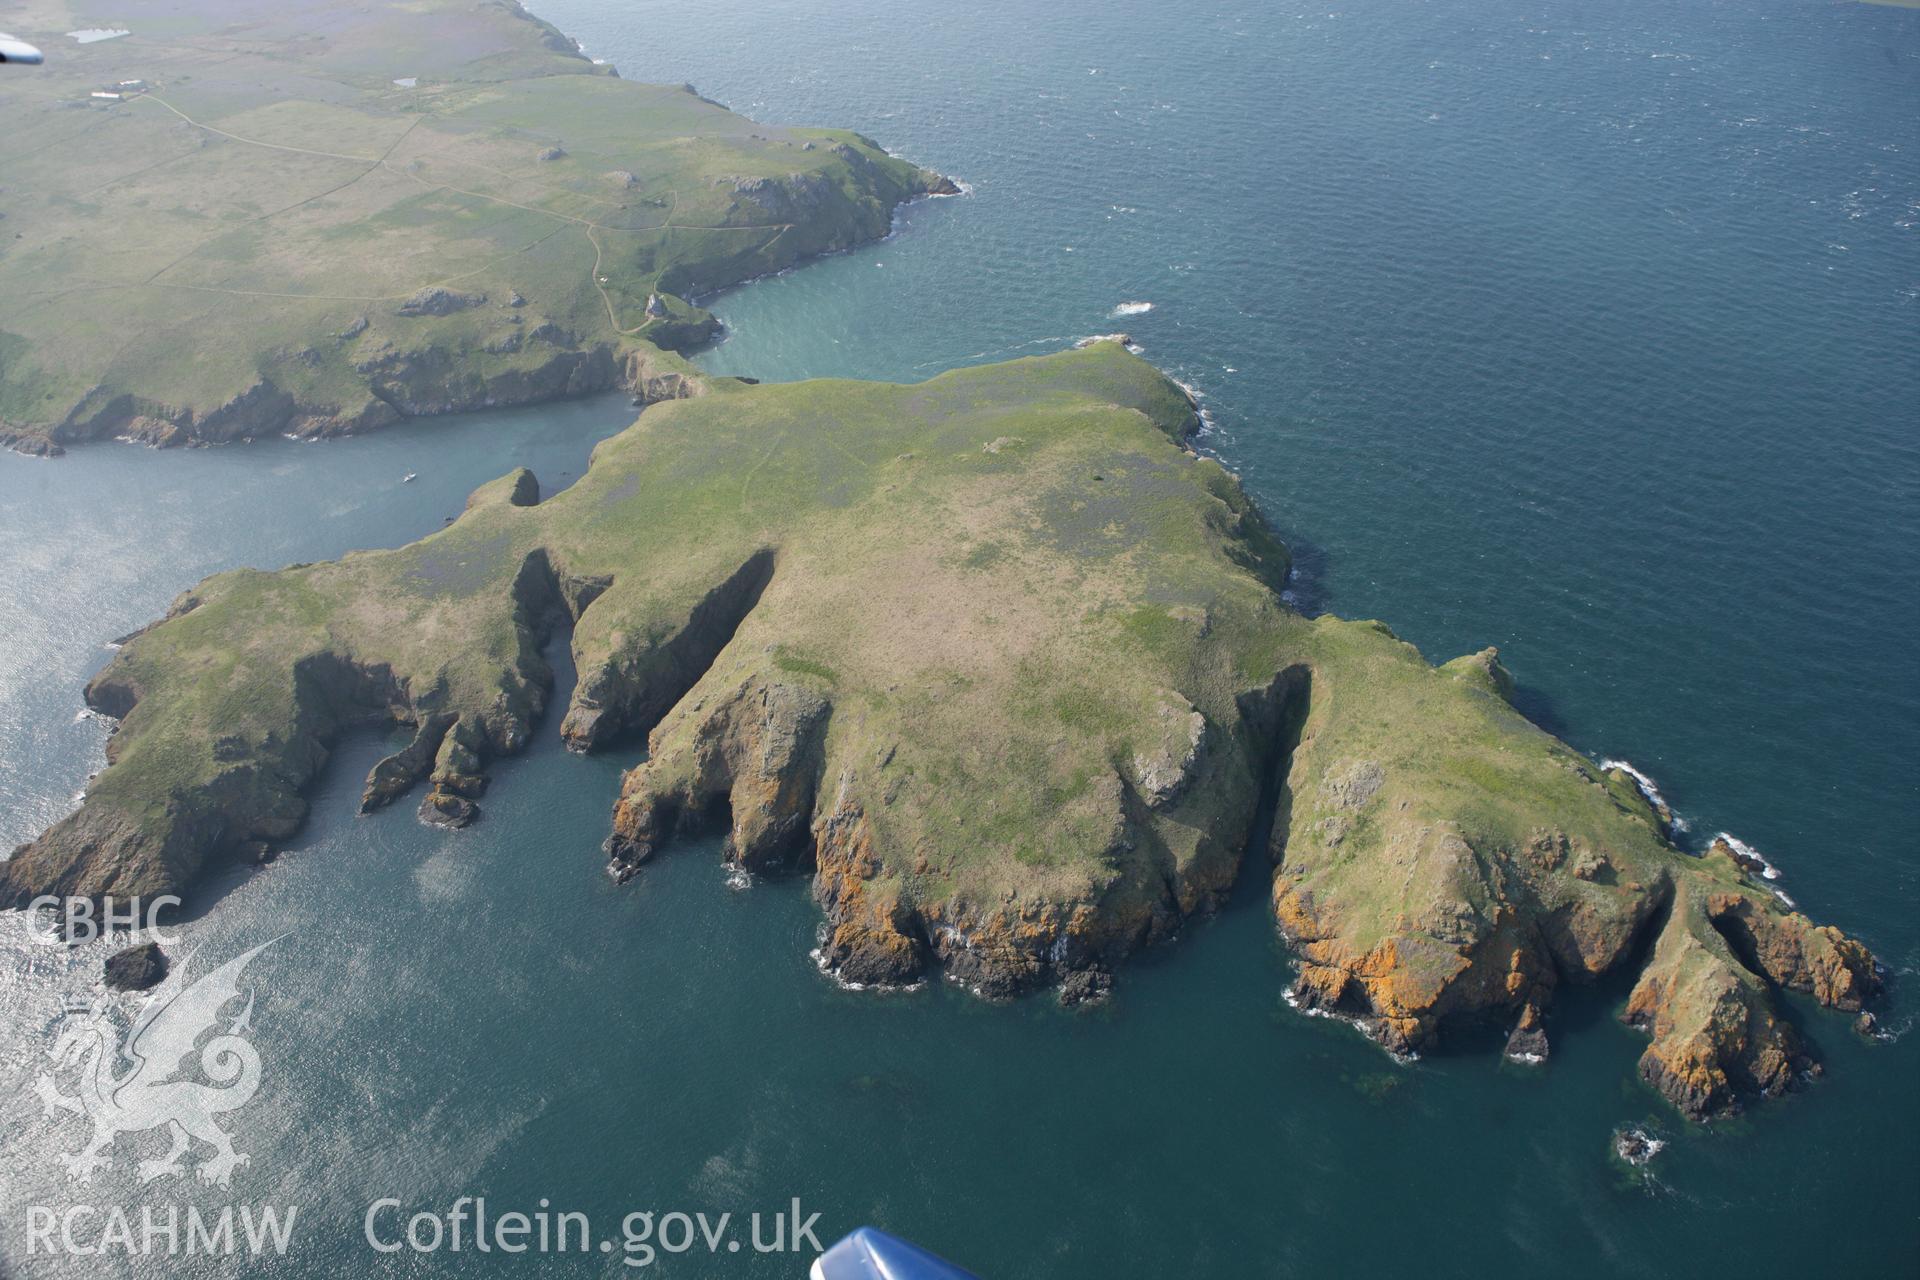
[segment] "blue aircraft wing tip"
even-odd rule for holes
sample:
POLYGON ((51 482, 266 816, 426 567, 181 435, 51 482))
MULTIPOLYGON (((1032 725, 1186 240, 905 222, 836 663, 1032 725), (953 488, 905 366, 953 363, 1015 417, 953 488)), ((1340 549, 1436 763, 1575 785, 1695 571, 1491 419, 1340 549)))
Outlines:
POLYGON ((953 1265, 917 1246, 872 1227, 860 1227, 830 1248, 812 1267, 812 1280, 979 1280, 973 1274, 953 1265))

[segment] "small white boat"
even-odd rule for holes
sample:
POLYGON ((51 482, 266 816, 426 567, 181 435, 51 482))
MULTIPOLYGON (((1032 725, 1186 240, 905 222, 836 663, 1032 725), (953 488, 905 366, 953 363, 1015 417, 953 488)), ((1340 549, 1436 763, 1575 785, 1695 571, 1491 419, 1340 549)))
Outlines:
POLYGON ((409 472, 403 477, 402 482, 404 484, 413 482, 417 477, 417 473, 413 472, 409 472))

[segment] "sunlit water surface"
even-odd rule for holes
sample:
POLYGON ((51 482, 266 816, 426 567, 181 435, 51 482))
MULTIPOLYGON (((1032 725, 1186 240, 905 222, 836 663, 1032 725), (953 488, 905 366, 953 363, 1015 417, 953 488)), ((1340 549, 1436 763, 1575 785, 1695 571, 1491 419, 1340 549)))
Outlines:
MULTIPOLYGON (((893 239, 720 298, 731 337, 703 359, 721 373, 915 378, 1123 328, 1205 397, 1209 437, 1300 550, 1302 603, 1389 621, 1435 659, 1498 643, 1536 716, 1588 751, 1627 757, 1655 776, 1701 836, 1726 827, 1768 853, 1803 907, 1864 937, 1902 977, 1920 963, 1915 563, 1920 562, 1920 111, 1920 13, 1808 2, 1291 6, 743 0, 727 6, 544 0, 539 10, 632 78, 681 81, 766 121, 849 124, 970 184, 971 196, 912 207, 893 239)), ((342 744, 306 830, 272 868, 201 894, 179 950, 218 959, 286 933, 254 966, 263 1091, 231 1125, 253 1160, 228 1191, 136 1183, 127 1164, 75 1188, 54 1161, 84 1136, 76 1119, 45 1120, 31 1091, 66 993, 89 992, 103 951, 8 944, 0 970, 0 1247, 22 1277, 49 1269, 21 1238, 29 1205, 298 1203, 294 1248, 272 1266, 86 1261, 73 1274, 626 1274, 620 1251, 566 1260, 373 1254, 359 1238, 369 1200, 444 1207, 463 1194, 587 1211, 608 1237, 628 1209, 771 1213, 798 1195, 824 1238, 869 1221, 909 1234, 994 1278, 1138 1275, 1910 1275, 1920 1246, 1920 1054, 1913 1038, 1866 1046, 1837 1018, 1790 1003, 1829 1068, 1816 1088, 1737 1123, 1689 1131, 1632 1078, 1641 1039, 1614 1020, 1622 992, 1598 991, 1557 1011, 1552 1065, 1523 1071, 1482 1046, 1402 1067, 1341 1026, 1295 1016, 1257 884, 1175 946, 1127 968, 1110 1008, 1074 1016, 1042 999, 988 1006, 940 985, 892 996, 838 991, 808 961, 819 916, 798 882, 728 888, 712 843, 691 842, 622 890, 600 876, 598 850, 625 757, 568 758, 550 736, 500 769, 481 825, 457 835, 419 827, 406 806, 356 819, 358 780, 386 746, 371 735, 342 744), (1637 1121, 1670 1141, 1641 1182, 1608 1161, 1609 1134, 1637 1121)), ((437 528, 472 486, 524 462, 554 489, 631 413, 618 399, 408 428, 348 443, 157 454, 104 446, 52 463, 0 457, 0 838, 23 841, 65 810, 98 761, 104 726, 75 716, 103 648, 207 572, 397 543, 437 528)), ((800 1276, 804 1263, 743 1252, 658 1258, 662 1274, 800 1276)))

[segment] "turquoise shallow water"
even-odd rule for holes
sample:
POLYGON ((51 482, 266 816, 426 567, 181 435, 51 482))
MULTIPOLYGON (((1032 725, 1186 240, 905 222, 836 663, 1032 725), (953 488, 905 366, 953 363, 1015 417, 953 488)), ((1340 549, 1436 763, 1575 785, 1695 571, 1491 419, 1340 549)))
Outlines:
MULTIPOLYGON (((1803 908, 1863 936, 1895 969, 1902 1028, 1919 959, 1920 673, 1913 566, 1920 557, 1920 13, 1799 2, 1328 7, 837 3, 749 0, 724 8, 544 0, 540 11, 632 77, 681 81, 765 120, 848 124, 970 183, 973 195, 911 208, 893 239, 720 298, 731 337, 702 359, 719 372, 912 378, 1123 328, 1206 397, 1209 437, 1300 549, 1303 604, 1387 619, 1434 658, 1499 643, 1539 718, 1586 750, 1633 759, 1705 836, 1725 827, 1768 853, 1803 908)), ((1829 1066, 1816 1088, 1733 1125, 1687 1132, 1631 1079, 1640 1039, 1614 1022, 1615 990, 1557 1011, 1553 1064, 1527 1073, 1476 1047, 1402 1068, 1341 1027, 1294 1016, 1278 998, 1287 971, 1254 886, 1217 920, 1127 970, 1112 1008, 1076 1018, 1041 1000, 989 1007, 942 987, 891 997, 835 990, 806 959, 818 917, 799 883, 727 887, 711 846, 689 846, 622 891, 600 877, 597 850, 624 758, 569 759, 548 741, 500 771, 483 824, 457 837, 420 828, 404 810, 352 819, 357 781, 383 744, 347 743, 307 832, 271 870, 204 896, 186 933, 215 957, 293 930, 259 965, 265 1087, 235 1133, 256 1158, 232 1193, 143 1189, 122 1171, 81 1193, 50 1162, 78 1131, 43 1120, 28 1091, 62 991, 83 988, 99 956, 11 944, 0 972, 0 1249, 22 1277, 49 1269, 21 1251, 29 1204, 299 1202, 295 1248, 269 1274, 624 1273, 618 1259, 376 1258, 358 1240, 359 1214, 375 1195, 427 1206, 482 1192, 504 1209, 547 1199, 611 1225, 627 1208, 747 1213, 801 1198, 826 1235, 873 1220, 997 1277, 1224 1274, 1911 1275, 1920 1255, 1920 1052, 1913 1037, 1869 1047, 1820 1011, 1792 1006, 1829 1066), (1671 1142, 1639 1186, 1607 1162, 1608 1134, 1643 1121, 1671 1142)), ((0 838, 23 840, 62 810, 96 762, 101 726, 72 718, 101 647, 212 568, 313 558, 425 533, 475 484, 525 460, 553 487, 628 413, 618 400, 410 429, 356 442, 160 455, 99 448, 50 464, 0 455, 0 838)), ((746 1254, 660 1258, 666 1274, 800 1275, 801 1266, 746 1254)))

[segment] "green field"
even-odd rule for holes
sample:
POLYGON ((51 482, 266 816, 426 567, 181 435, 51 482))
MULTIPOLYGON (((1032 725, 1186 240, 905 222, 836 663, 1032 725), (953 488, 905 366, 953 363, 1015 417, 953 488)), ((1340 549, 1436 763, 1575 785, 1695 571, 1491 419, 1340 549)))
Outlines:
POLYGON ((430 0, 360 9, 337 3, 227 3, 187 12, 155 0, 128 0, 110 18, 131 35, 80 46, 61 33, 97 22, 90 9, 29 0, 0 5, 0 25, 45 48, 48 64, 0 79, 0 298, 0 442, 41 453, 84 439, 123 435, 161 445, 282 433, 325 435, 369 428, 406 416, 537 400, 630 384, 680 369, 670 352, 711 336, 712 317, 684 299, 885 234, 896 205, 941 183, 853 132, 760 126, 678 87, 631 84, 580 56, 570 41, 508 0, 430 0))

